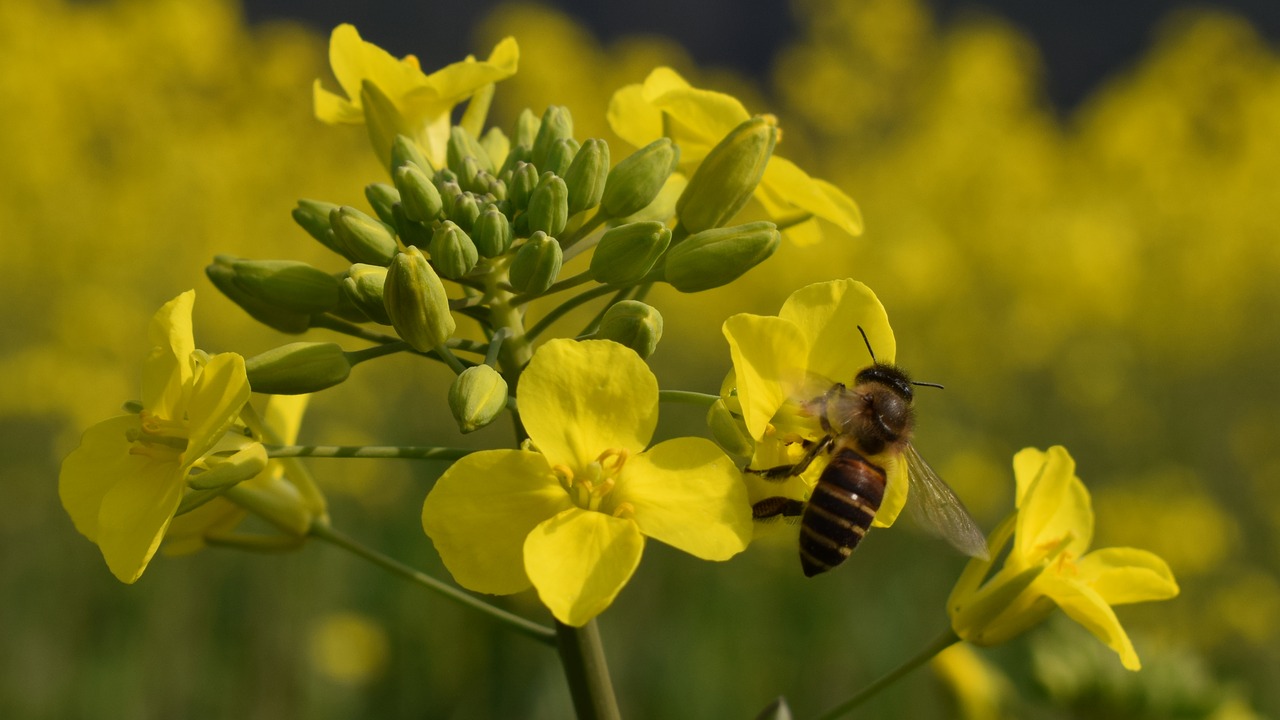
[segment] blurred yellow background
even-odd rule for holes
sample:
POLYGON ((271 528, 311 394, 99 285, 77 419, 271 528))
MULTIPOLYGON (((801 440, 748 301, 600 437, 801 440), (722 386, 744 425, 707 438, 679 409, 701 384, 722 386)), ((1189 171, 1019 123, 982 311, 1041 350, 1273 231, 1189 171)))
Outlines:
MULTIPOLYGON (((502 6, 479 25, 473 46, 482 52, 508 33, 521 41, 521 72, 498 87, 494 120, 506 128, 522 107, 569 106, 580 137, 611 137, 603 115, 611 91, 669 63, 697 85, 729 92, 781 119, 784 154, 855 197, 866 216, 866 235, 781 251, 734 286, 694 296, 655 292, 668 333, 652 362, 664 387, 714 392, 730 363, 718 325, 731 312, 774 313, 791 290, 813 281, 849 276, 870 284, 888 308, 903 365, 948 390, 921 396, 918 446, 988 528, 1012 506, 1011 454, 1023 446, 1067 445, 1094 494, 1099 544, 1146 547, 1168 560, 1184 591, 1176 601, 1119 610, 1146 667, 1130 676, 1080 628, 1049 626, 1010 646, 947 660, 904 681, 868 705, 860 717, 984 716, 978 690, 1001 700, 1009 717, 1252 717, 1280 712, 1280 331, 1280 56, 1243 20, 1211 10, 1170 15, 1148 53, 1064 117, 1046 104, 1036 46, 1008 24, 978 15, 940 26, 921 2, 815 0, 798 5, 801 33, 777 58, 769 86, 692 65, 687 52, 662 38, 625 38, 605 48, 571 18, 530 5, 502 6)), ((360 128, 326 128, 311 117, 311 79, 328 75, 325 36, 281 22, 247 29, 234 3, 219 0, 7 1, 0 6, 0 216, 8 272, 0 289, 0 718, 564 717, 569 701, 554 654, 325 546, 262 558, 223 550, 156 562, 136 586, 119 585, 57 504, 57 465, 86 427, 135 397, 148 317, 164 300, 195 286, 197 344, 252 355, 288 340, 254 323, 203 278, 213 254, 302 259, 333 272, 344 266, 291 222, 289 211, 302 196, 364 207, 363 185, 384 180, 360 128)), ((810 582, 798 576, 793 549, 757 549, 723 566, 653 551, 601 624, 624 713, 635 718, 749 717, 781 693, 802 718, 827 708, 909 655, 945 626, 944 599, 964 560, 909 530, 877 533, 844 569, 810 582)), ((441 403, 447 370, 399 357, 366 367, 314 402, 301 441, 321 444, 506 444, 506 429, 459 437, 441 403)), ((420 503, 440 465, 333 460, 313 462, 341 528, 406 561, 446 577, 419 523, 420 503)), ((698 432, 699 411, 665 406, 664 433, 698 432)))

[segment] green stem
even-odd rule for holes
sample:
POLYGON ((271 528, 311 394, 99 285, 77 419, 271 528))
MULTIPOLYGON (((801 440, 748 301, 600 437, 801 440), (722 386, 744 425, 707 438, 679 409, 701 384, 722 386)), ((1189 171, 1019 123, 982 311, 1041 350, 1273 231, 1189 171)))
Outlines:
MULTIPOLYGON (((312 326, 332 330, 371 342, 385 345, 403 343, 401 339, 395 336, 375 331, 331 315, 324 314, 312 315, 312 326)), ((470 340, 458 338, 450 338, 445 343, 450 349, 479 354, 484 354, 487 348, 486 344, 470 340)), ((433 352, 421 353, 410 350, 414 353, 438 359, 433 352)))
POLYGON ((721 396, 691 391, 665 390, 660 390, 659 395, 660 402, 673 403, 681 403, 699 405, 705 407, 709 407, 719 400, 721 396))
POLYGON ((491 605, 361 544, 332 528, 321 524, 314 524, 309 532, 311 536, 333 544, 369 561, 391 572, 434 591, 458 603, 479 611, 508 625, 511 629, 548 644, 558 643, 558 632, 491 605))
POLYGON ((610 679, 597 624, 594 618, 581 628, 576 628, 557 621, 555 629, 557 647, 565 671, 578 720, 620 720, 620 715, 610 679))
POLYGON ((851 698, 820 716, 817 720, 832 720, 843 715, 887 687, 960 640, 953 630, 948 628, 917 654, 892 671, 873 682, 851 698))
MULTIPOLYGON (((594 215, 580 226, 567 238, 562 238, 562 248, 567 251, 576 244, 583 238, 591 234, 596 229, 605 223, 608 219, 600 209, 594 215)), ((574 254, 566 253, 565 258, 567 260, 574 254)))
POLYGON ((585 270, 575 275, 557 281, 541 293, 517 296, 511 300, 511 305, 516 306, 526 304, 531 301, 551 294, 572 288, 590 281, 593 279, 590 270, 585 270))
POLYGON ((527 331, 526 336, 531 339, 548 329, 555 321, 575 308, 591 300, 617 290, 614 286, 599 286, 599 287, 588 290, 566 301, 549 312, 527 331))
POLYGON ((398 458, 432 460, 456 460, 476 451, 471 449, 430 446, 310 446, 288 445, 264 445, 270 458, 312 457, 319 458, 377 458, 381 459, 398 458))
POLYGON ((347 359, 353 366, 362 362, 379 357, 400 352, 411 352, 412 348, 405 342, 399 341, 375 345, 357 351, 349 351, 344 353, 347 359))

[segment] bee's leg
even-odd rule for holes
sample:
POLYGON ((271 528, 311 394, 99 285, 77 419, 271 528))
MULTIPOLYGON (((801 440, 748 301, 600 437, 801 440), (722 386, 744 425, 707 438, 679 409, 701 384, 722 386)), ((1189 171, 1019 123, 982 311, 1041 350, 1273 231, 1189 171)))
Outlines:
POLYGON ((767 480, 780 481, 803 473, 818 455, 828 450, 835 439, 829 435, 816 443, 808 443, 805 455, 795 464, 778 466, 762 469, 744 468, 743 472, 759 475, 767 480))
POLYGON ((801 515, 805 505, 802 501, 791 498, 778 496, 765 499, 753 504, 753 519, 766 519, 779 516, 788 517, 795 517, 801 515))

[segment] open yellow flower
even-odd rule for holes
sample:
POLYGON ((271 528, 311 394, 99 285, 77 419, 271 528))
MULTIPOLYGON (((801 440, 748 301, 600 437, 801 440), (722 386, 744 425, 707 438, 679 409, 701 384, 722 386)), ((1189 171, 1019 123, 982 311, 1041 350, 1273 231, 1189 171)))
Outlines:
POLYGON ((579 627, 607 608, 638 566, 647 536, 706 560, 725 560, 746 548, 751 536, 751 511, 735 465, 712 443, 702 438, 677 438, 646 449, 657 423, 658 389, 656 378, 635 352, 611 341, 577 341, 558 339, 539 347, 520 379, 518 405, 522 422, 536 450, 488 450, 465 456, 442 475, 424 502, 423 525, 452 575, 463 586, 482 593, 511 594, 533 587, 558 621, 579 627))
POLYGON ((1108 548, 1087 552, 1092 538, 1093 518, 1089 493, 1075 473, 1074 461, 1063 447, 1055 446, 1046 451, 1028 448, 1014 456, 1017 512, 994 529, 988 541, 993 560, 970 560, 947 601, 953 629, 961 638, 978 645, 1001 644, 1041 622, 1057 607, 1118 653, 1124 666, 1131 670, 1141 669, 1138 655, 1111 607, 1127 603, 1169 599, 1180 592, 1168 565, 1154 553, 1132 548, 1108 548), (1003 567, 988 579, 994 560, 1008 545, 1009 551, 1003 567))
MULTIPOLYGON (((315 492, 308 471, 298 458, 271 459, 263 471, 253 477, 226 490, 191 510, 174 517, 164 537, 164 553, 171 555, 185 555, 201 550, 211 541, 250 546, 260 549, 284 549, 298 545, 305 537, 314 519, 327 517, 323 496, 315 492), (233 532, 251 511, 262 517, 283 531, 282 535, 237 535, 233 532)), ((273 444, 291 445, 296 439, 303 415, 310 399, 310 395, 277 395, 270 398, 264 411, 259 440, 273 444)))
MULTIPOLYGON (((653 70, 643 83, 624 86, 613 95, 608 110, 608 120, 615 133, 636 147, 642 147, 662 136, 670 137, 680 148, 681 169, 688 176, 720 140, 751 116, 741 102, 729 95, 693 87, 670 67, 660 67, 653 70)), ((767 216, 785 229, 785 234, 798 244, 807 245, 818 241, 822 237, 816 218, 830 222, 851 235, 862 234, 862 219, 858 207, 844 192, 827 182, 811 177, 793 163, 775 154, 770 159, 755 195, 767 216)))
MULTIPOLYGON (((354 26, 342 23, 332 31, 329 52, 332 70, 345 96, 326 90, 317 78, 313 90, 316 118, 331 124, 360 124, 366 121, 361 95, 364 82, 372 83, 395 107, 406 134, 416 140, 436 167, 443 167, 451 123, 450 116, 453 108, 487 86, 511 76, 516 72, 519 58, 518 46, 514 38, 505 38, 497 44, 487 60, 479 61, 470 56, 428 75, 422 72, 417 58, 411 54, 399 60, 374 44, 363 41, 354 26)), ((375 147, 382 159, 388 155, 392 137, 386 137, 384 147, 375 147)))
POLYGON ((80 532, 98 545, 111 571, 122 581, 130 584, 139 578, 157 549, 187 487, 188 477, 194 470, 204 488, 230 484, 254 476, 267 462, 260 444, 227 432, 251 394, 242 357, 231 352, 210 356, 194 348, 191 320, 194 291, 187 291, 164 305, 154 316, 148 333, 154 346, 143 368, 142 409, 138 414, 113 417, 94 426, 84 433, 80 446, 63 461, 59 481, 60 499, 80 532))
MULTIPOLYGON (((897 346, 883 306, 868 287, 852 279, 811 284, 791 294, 776 317, 742 313, 727 318, 722 329, 729 343, 734 375, 726 384, 737 390, 726 402, 740 412, 748 435, 757 442, 750 467, 763 468, 792 463, 802 454, 800 440, 819 440, 824 434, 819 421, 805 410, 802 404, 819 396, 837 382, 851 383, 858 372, 874 362, 857 327, 863 328, 878 360, 892 364, 897 346)), ((806 499, 826 464, 821 458, 802 475, 777 483, 749 474, 745 476, 752 503, 777 495, 806 499)), ((887 470, 888 487, 873 524, 884 528, 892 524, 906 503, 907 492, 906 464, 888 456, 872 459, 887 470)))

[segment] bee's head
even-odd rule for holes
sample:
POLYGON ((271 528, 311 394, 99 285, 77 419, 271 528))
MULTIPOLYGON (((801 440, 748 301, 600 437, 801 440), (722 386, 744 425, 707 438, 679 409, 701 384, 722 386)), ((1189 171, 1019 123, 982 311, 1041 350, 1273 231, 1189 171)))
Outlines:
POLYGON ((913 400, 914 392, 912 387, 913 383, 905 373, 892 365, 878 362, 860 371, 855 378, 855 386, 867 383, 877 383, 887 387, 908 402, 913 400))

